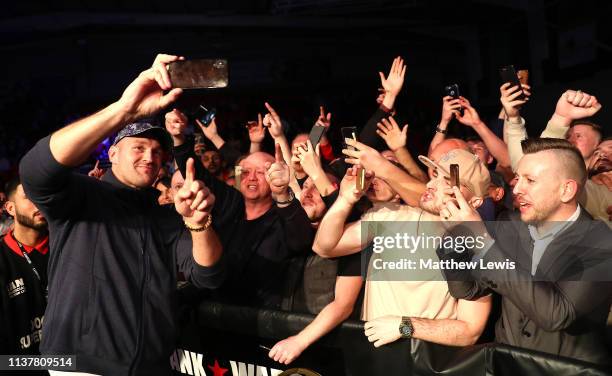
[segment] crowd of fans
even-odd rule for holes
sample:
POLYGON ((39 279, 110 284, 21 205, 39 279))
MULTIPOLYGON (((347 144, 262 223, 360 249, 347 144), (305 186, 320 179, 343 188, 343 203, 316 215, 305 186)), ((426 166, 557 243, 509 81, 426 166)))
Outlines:
MULTIPOLYGON (((520 111, 534 94, 526 82, 518 86, 500 84, 500 115, 488 124, 468 98, 445 96, 440 99, 441 115, 434 135, 418 135, 420 140, 430 139, 427 155, 418 156, 406 146, 413 135, 408 124, 397 123, 402 115, 394 105, 404 86, 406 66, 402 58, 395 58, 387 75, 380 73, 380 90, 372 96, 372 116, 338 144, 325 135, 314 145, 306 132, 288 139, 282 109, 263 102, 264 112, 244 121, 244 134, 248 136, 249 146, 223 140, 215 118, 206 126, 169 102, 162 119, 173 144, 171 155, 148 186, 157 189, 158 204, 166 209, 176 205, 191 233, 213 228, 223 251, 220 260, 207 261, 206 267, 225 267, 222 282, 198 283, 202 298, 242 305, 316 314, 316 318, 300 332, 276 343, 269 352, 270 359, 288 365, 306 349, 349 317, 365 321, 365 335, 376 348, 402 338, 415 338, 446 345, 463 346, 494 338, 485 331, 488 322, 497 321, 494 341, 599 364, 612 365, 604 336, 612 299, 612 271, 588 269, 609 266, 612 259, 610 228, 612 224, 612 141, 591 118, 603 107, 593 94, 571 89, 561 94, 542 135, 527 135, 525 122, 541 122, 547 119, 523 119, 520 111), (390 261, 388 253, 372 252, 372 235, 363 231, 372 222, 412 223, 405 230, 429 236, 459 236, 458 223, 482 224, 468 227, 472 234, 487 234, 484 251, 457 252, 443 247, 419 247, 419 256, 439 260, 513 260, 518 268, 485 277, 455 270, 436 270, 421 279, 402 278, 374 269, 376 261, 390 261), (472 129, 477 136, 462 139, 448 137, 449 124, 454 120, 472 129), (192 214, 205 210, 208 220, 188 221, 187 209, 178 205, 186 199, 192 214), (451 165, 459 165, 458 187, 450 179, 451 165), (580 277, 576 278, 575 262, 583 267, 580 277), (194 206, 191 202, 208 201, 208 205, 194 206), (503 309, 497 309, 495 302, 502 301, 503 309), (518 251, 524 242, 526 253, 518 251)), ((1 250, 20 257, 14 238, 29 248, 21 257, 36 249, 46 255, 38 244, 47 240, 40 215, 51 211, 44 187, 35 187, 39 181, 28 175, 8 186, 2 198, 7 204, 0 227, 6 246, 1 250), (44 208, 21 216, 18 208, 32 191, 44 208), (36 227, 36 236, 25 230, 36 227)), ((41 340, 24 327, 21 334, 2 329, 3 354, 27 352, 14 337, 41 340)), ((210 274, 178 260, 179 279, 211 279, 210 274)), ((332 114, 322 105, 311 123, 332 132, 337 125, 332 114)), ((110 179, 117 171, 95 164, 87 179, 110 179)), ((12 275, 1 274, 2 301, 10 301, 12 275)), ((152 126, 144 119, 134 119, 145 129, 126 134, 128 138, 148 134, 152 126)), ((14 310, 7 309, 3 328, 21 320, 14 310)), ((113 166, 121 163, 116 155, 110 159, 113 166)), ((33 162, 30 156, 20 173, 33 162)), ((42 316, 39 309, 27 318, 42 316)), ((47 288, 45 269, 43 289, 47 288)))

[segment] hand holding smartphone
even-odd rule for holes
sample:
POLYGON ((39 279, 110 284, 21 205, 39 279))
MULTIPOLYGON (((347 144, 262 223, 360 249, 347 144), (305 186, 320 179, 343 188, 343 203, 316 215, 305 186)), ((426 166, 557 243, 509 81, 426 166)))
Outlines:
MULTIPOLYGON (((458 84, 453 84, 445 86, 445 93, 446 95, 451 97, 454 99, 459 99, 460 97, 460 93, 458 84)), ((462 106, 459 111, 461 116, 465 115, 464 114, 464 110, 463 106, 462 106)))
MULTIPOLYGON (((519 76, 516 71, 513 65, 509 65, 501 68, 499 70, 502 82, 502 84, 511 83, 511 86, 518 86, 521 92, 521 94, 516 98, 519 100, 524 100, 526 97, 522 89, 521 80, 519 80, 519 76)), ((522 77, 527 84, 528 70, 522 70, 522 77)))
MULTIPOLYGON (((356 135, 357 130, 356 127, 342 127, 341 132, 343 139, 343 147, 351 150, 355 150, 355 148, 345 143, 344 140, 348 138, 351 138, 357 142, 356 135)), ((362 166, 357 168, 356 185, 356 189, 362 191, 365 189, 365 170, 362 166)))
POLYGON ((199 105, 194 115, 195 119, 199 120, 205 127, 208 127, 216 115, 216 109, 214 108, 209 109, 202 105, 199 105))

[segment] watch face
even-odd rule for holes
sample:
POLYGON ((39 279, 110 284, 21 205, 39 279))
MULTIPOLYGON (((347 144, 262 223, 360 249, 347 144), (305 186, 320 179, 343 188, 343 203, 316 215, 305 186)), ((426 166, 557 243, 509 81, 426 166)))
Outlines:
POLYGON ((402 335, 403 336, 410 336, 412 331, 411 332, 411 328, 407 325, 403 324, 400 327, 400 332, 402 335))

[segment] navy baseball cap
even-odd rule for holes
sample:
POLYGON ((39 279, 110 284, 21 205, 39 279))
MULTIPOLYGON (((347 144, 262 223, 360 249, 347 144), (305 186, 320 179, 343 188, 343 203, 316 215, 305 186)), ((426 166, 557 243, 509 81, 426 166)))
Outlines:
POLYGON ((137 137, 152 138, 157 140, 166 152, 171 153, 173 149, 173 142, 169 133, 163 128, 154 125, 148 122, 141 122, 143 121, 129 124, 120 131, 115 138, 113 145, 115 145, 125 137, 137 137))

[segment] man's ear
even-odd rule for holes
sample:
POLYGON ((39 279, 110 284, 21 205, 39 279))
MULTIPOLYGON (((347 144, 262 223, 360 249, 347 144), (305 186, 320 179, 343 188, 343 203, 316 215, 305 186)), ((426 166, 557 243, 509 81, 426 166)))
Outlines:
POLYGON ((578 185, 576 181, 574 180, 567 180, 562 184, 561 191, 561 196, 560 198, 563 203, 567 203, 575 198, 576 198, 578 191, 578 185))
POLYGON ((6 201, 4 204, 4 208, 8 214, 14 218, 15 218, 16 211, 15 210, 15 205, 13 201, 6 201))
POLYGON ((469 200, 469 204, 475 209, 479 208, 483 203, 483 198, 481 197, 474 196, 469 200))
POLYGON ((114 145, 112 145, 109 149, 108 153, 109 159, 110 162, 114 164, 118 163, 117 157, 118 151, 118 147, 114 145))

